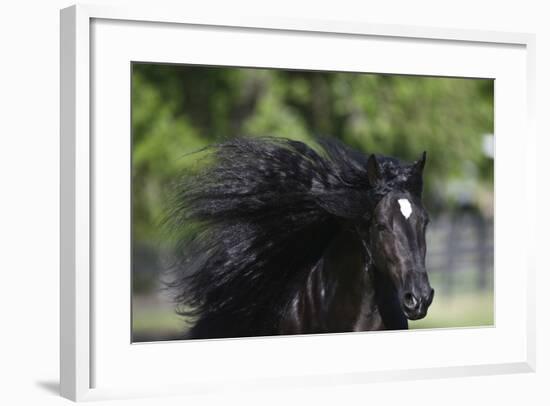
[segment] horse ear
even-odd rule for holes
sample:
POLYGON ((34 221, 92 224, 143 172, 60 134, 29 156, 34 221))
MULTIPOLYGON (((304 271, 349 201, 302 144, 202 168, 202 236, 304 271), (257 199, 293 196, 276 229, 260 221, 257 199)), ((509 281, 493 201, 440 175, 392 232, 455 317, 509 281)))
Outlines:
POLYGON ((375 155, 371 154, 367 162, 367 173, 368 181, 371 187, 375 187, 380 183, 381 179, 381 171, 379 163, 375 155))
POLYGON ((421 158, 414 163, 413 166, 413 172, 417 174, 422 175, 426 160, 426 156, 427 154, 425 150, 422 154, 421 158))
POLYGON ((423 170, 425 165, 426 159, 426 150, 422 154, 421 158, 412 164, 412 170, 410 175, 407 181, 408 189, 412 192, 421 197, 422 193, 423 185, 423 170))

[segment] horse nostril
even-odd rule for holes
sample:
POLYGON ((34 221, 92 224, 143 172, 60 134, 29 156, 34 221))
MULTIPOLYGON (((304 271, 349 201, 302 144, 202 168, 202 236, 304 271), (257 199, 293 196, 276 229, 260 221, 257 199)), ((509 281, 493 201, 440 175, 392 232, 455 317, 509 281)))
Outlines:
POLYGON ((412 292, 408 292, 404 294, 403 303, 404 301, 404 306, 409 310, 413 310, 417 309, 420 303, 420 302, 412 292))

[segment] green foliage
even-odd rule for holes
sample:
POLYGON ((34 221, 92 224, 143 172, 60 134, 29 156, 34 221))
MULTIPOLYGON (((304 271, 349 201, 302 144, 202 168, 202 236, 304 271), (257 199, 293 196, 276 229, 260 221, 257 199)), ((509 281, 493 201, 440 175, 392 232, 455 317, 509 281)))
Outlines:
POLYGON ((407 160, 416 160, 423 150, 428 151, 428 163, 425 174, 427 206, 436 206, 438 199, 450 199, 445 194, 445 186, 452 180, 459 180, 474 176, 466 167, 475 167, 475 183, 492 189, 492 160, 484 157, 481 147, 481 134, 493 132, 493 80, 323 72, 288 71, 264 69, 222 68, 175 65, 134 64, 132 75, 132 131, 133 147, 132 168, 134 237, 150 242, 159 238, 157 222, 164 208, 167 189, 181 171, 196 165, 196 156, 188 154, 210 144, 241 135, 286 137, 312 143, 319 135, 336 137, 362 151, 391 155, 407 160))

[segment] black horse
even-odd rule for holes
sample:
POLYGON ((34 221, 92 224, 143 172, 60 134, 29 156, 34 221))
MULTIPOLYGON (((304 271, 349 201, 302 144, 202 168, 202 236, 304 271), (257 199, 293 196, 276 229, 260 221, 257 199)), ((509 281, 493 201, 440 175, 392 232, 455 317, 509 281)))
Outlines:
POLYGON ((179 312, 194 320, 194 325, 184 338, 213 338, 358 331, 408 328, 408 321, 424 317, 434 295, 425 268, 427 213, 421 203, 422 177, 426 154, 409 166, 394 158, 372 155, 368 157, 335 141, 321 140, 315 150, 297 141, 267 138, 261 139, 241 138, 208 148, 212 155, 200 171, 184 177, 179 185, 167 219, 172 231, 177 234, 177 261, 171 287, 175 289, 179 312))

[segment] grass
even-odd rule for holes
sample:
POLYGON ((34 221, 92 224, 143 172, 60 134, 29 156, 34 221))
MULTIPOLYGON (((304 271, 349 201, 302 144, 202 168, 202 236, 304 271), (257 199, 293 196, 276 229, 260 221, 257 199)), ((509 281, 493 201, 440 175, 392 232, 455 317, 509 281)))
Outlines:
POLYGON ((437 297, 437 293, 425 319, 409 322, 410 329, 434 328, 457 327, 489 326, 494 324, 493 297, 492 291, 482 291, 481 292, 465 293, 456 295, 437 297))
POLYGON ((167 312, 163 309, 157 310, 156 309, 145 312, 141 312, 134 316, 133 321, 133 330, 142 332, 149 331, 178 331, 184 324, 183 319, 173 312, 167 312))
MULTIPOLYGON (((488 326, 493 325, 494 320, 493 307, 493 296, 491 291, 481 291, 483 292, 465 293, 448 296, 436 296, 425 318, 417 321, 409 321, 409 327, 413 329, 463 327, 488 326)), ((139 305, 139 301, 134 309, 133 322, 133 333, 143 337, 149 337, 153 340, 171 337, 183 332, 187 327, 184 318, 177 315, 172 308, 164 306, 139 305)))
POLYGON ((139 309, 139 311, 134 311, 132 322, 132 326, 134 334, 147 335, 152 335, 159 336, 164 335, 169 336, 182 332, 186 325, 184 319, 178 315, 173 310, 163 307, 153 307, 146 309, 139 309))

